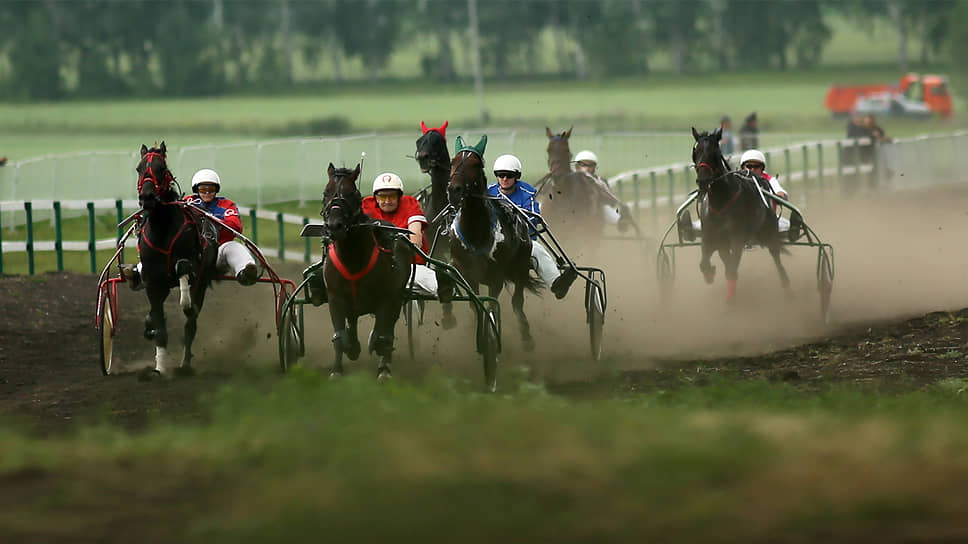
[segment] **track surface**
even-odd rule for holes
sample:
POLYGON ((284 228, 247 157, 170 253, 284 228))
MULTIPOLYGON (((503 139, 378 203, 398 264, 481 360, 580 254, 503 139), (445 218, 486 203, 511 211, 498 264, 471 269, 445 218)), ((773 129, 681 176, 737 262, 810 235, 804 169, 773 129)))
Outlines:
MULTIPOLYGON (((631 242, 614 242, 595 247, 595 255, 574 251, 579 261, 607 269, 610 300, 606 324, 606 359, 598 365, 586 360, 588 350, 579 283, 563 302, 548 296, 528 299, 527 308, 539 344, 535 353, 522 353, 509 302, 504 304, 505 347, 502 372, 525 368, 554 391, 579 396, 649 391, 721 375, 781 380, 809 388, 832 382, 875 383, 880 390, 911 390, 947 377, 968 377, 968 262, 963 240, 968 230, 968 190, 950 186, 849 200, 812 201, 805 211, 806 219, 823 238, 835 246, 837 270, 833 297, 834 326, 819 323, 813 253, 796 251, 785 260, 794 285, 790 295, 781 290, 766 252, 749 251, 741 264, 738 305, 726 309, 721 263, 716 283, 708 287, 700 279, 697 254, 680 253, 675 290, 668 305, 661 305, 653 274, 654 254, 631 242)), ((93 275, 54 273, 30 277, 0 277, 0 417, 18 422, 41 434, 70 431, 83 422, 106 421, 137 430, 153 419, 203 421, 207 414, 201 399, 231 377, 242 374, 269 383, 277 379, 271 290, 266 286, 245 288, 229 284, 217 285, 202 314, 196 352, 197 376, 141 384, 132 373, 105 378, 100 375, 94 324, 96 279, 93 275)), ((435 364, 472 380, 480 380, 480 364, 473 352, 469 312, 457 314, 463 326, 448 332, 435 325, 438 309, 428 305, 427 322, 420 328, 417 362, 407 361, 402 328, 398 328, 397 379, 415 379, 435 364)), ((141 320, 147 307, 143 293, 124 293, 121 312, 123 332, 118 348, 134 370, 148 364, 151 344, 141 338, 141 320)), ((331 330, 325 308, 307 307, 308 365, 323 369, 329 364, 331 330)), ((172 307, 168 310, 174 353, 179 353, 181 318, 172 307)), ((376 362, 365 355, 349 371, 372 372, 376 362)), ((283 276, 298 278, 299 265, 279 269, 283 276)), ((361 337, 364 341, 373 321, 361 320, 361 337)))

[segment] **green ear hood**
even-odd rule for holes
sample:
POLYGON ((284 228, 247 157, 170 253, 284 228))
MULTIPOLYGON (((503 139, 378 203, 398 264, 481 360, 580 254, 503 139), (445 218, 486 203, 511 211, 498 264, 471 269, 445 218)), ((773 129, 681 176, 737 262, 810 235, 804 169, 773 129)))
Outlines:
POLYGON ((485 133, 477 144, 473 146, 465 146, 461 137, 457 135, 455 146, 455 155, 463 151, 468 151, 473 152, 483 159, 484 152, 486 147, 487 137, 485 133))

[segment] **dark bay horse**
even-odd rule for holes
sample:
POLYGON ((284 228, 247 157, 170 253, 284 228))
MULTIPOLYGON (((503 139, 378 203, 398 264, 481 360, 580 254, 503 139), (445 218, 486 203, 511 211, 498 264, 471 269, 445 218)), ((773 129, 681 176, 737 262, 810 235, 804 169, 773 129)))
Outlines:
POLYGON ((217 227, 198 213, 192 213, 190 206, 178 198, 179 194, 172 185, 175 180, 168 168, 166 160, 166 147, 163 141, 159 147, 141 147, 141 159, 137 167, 139 204, 142 210, 138 244, 141 262, 141 277, 151 307, 145 321, 145 337, 156 341, 155 369, 148 368, 141 376, 148 378, 168 372, 167 332, 164 304, 172 287, 180 287, 180 305, 186 317, 184 332, 184 353, 181 365, 175 370, 182 374, 191 373, 191 348, 197 329, 197 318, 203 306, 206 290, 216 274, 216 262, 218 243, 217 227))
MULTIPOLYGON (((448 125, 447 120, 440 127, 428 128, 425 123, 421 121, 422 136, 416 140, 416 153, 415 158, 419 165, 422 172, 430 174, 431 182, 429 198, 425 190, 418 193, 418 200, 429 221, 433 221, 447 205, 447 187, 450 175, 450 164, 451 160, 447 146, 445 132, 448 125)), ((430 225, 430 245, 433 247, 440 223, 430 225)), ((443 222, 442 217, 438 222, 443 222)))
POLYGON ((404 300, 404 289, 410 277, 410 263, 413 253, 411 248, 391 232, 380 229, 378 225, 392 225, 371 220, 362 211, 362 196, 356 184, 362 169, 358 164, 354 170, 335 168, 331 162, 328 169, 329 180, 324 192, 322 212, 326 229, 330 240, 323 270, 334 332, 333 341, 335 357, 330 377, 340 377, 343 373, 342 358, 344 354, 351 360, 357 360, 361 351, 357 327, 358 316, 370 314, 375 315, 375 324, 368 341, 368 352, 379 355, 378 377, 381 381, 390 378, 395 326, 404 300))
POLYGON ((715 267, 709 263, 712 253, 717 251, 724 264, 727 281, 727 302, 734 302, 739 265, 744 249, 749 242, 766 247, 772 256, 784 288, 789 287, 789 279, 779 257, 783 250, 778 230, 777 218, 758 188, 758 182, 749 174, 744 171, 732 171, 718 146, 722 135, 721 128, 711 132, 698 133, 693 127, 692 132, 696 142, 692 152, 692 160, 695 166, 699 196, 702 233, 700 269, 707 283, 712 283, 715 275, 715 267))
MULTIPOLYGON (((487 196, 483 157, 487 139, 485 134, 476 146, 464 146, 460 136, 456 140, 455 156, 452 160, 448 188, 448 200, 457 210, 448 231, 452 262, 474 291, 478 292, 480 284, 487 285, 489 296, 497 298, 508 281, 513 284, 512 306, 518 318, 524 349, 530 351, 535 347, 527 317, 524 312, 524 289, 536 293, 542 282, 530 275, 532 241, 530 237, 528 220, 506 199, 487 196)), ((444 304, 444 326, 452 326, 453 320, 449 303, 454 287, 442 281, 437 295, 444 304)))
POLYGON ((558 229, 574 232, 578 231, 597 237, 604 226, 603 206, 607 203, 593 178, 586 173, 573 171, 569 139, 573 128, 554 135, 547 126, 546 133, 549 140, 547 149, 549 172, 537 184, 539 201, 543 215, 549 224, 558 229))

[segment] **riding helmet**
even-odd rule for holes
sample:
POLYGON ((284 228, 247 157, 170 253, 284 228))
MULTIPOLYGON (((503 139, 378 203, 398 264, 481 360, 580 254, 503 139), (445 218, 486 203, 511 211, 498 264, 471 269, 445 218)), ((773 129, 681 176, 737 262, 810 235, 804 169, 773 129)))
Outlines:
POLYGON ((221 187, 220 178, 217 172, 211 169, 206 168, 198 170, 193 176, 192 181, 192 191, 197 192, 198 185, 205 183, 214 184, 218 191, 221 187))

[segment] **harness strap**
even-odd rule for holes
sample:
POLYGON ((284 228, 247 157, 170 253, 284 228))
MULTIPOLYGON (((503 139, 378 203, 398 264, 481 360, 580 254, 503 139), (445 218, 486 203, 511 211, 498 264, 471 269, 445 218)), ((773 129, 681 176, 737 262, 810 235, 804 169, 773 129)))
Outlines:
MULTIPOLYGON (((152 243, 149 236, 144 236, 144 233, 149 223, 147 221, 142 224, 139 234, 139 238, 145 242, 147 246, 160 253, 166 255, 166 269, 169 276, 174 275, 174 264, 172 261, 172 252, 175 245, 188 225, 194 225, 199 245, 203 251, 208 246, 208 242, 202 235, 201 230, 198 226, 197 216, 193 213, 183 213, 183 222, 172 238, 170 243, 167 248, 161 248, 152 243)), ((179 206, 186 212, 190 211, 189 207, 178 202, 162 204, 179 206)), ((205 264, 203 259, 199 274, 204 274, 205 264)))
MULTIPOLYGON (((484 248, 478 249, 473 247, 466 239, 459 227, 461 212, 459 209, 453 223, 455 233, 456 233, 462 245, 473 255, 483 255, 492 248, 484 248)), ((491 223, 491 230, 493 231, 497 222, 497 217, 493 207, 490 207, 491 223)))
POLYGON ((361 270, 354 273, 349 271, 345 265, 340 259, 336 250, 335 243, 329 245, 328 250, 328 256, 343 278, 347 280, 350 284, 351 293, 355 312, 359 314, 359 306, 356 285, 357 281, 361 279, 371 272, 375 266, 382 248, 378 244, 374 234, 373 236, 374 246, 368 264, 361 270))

